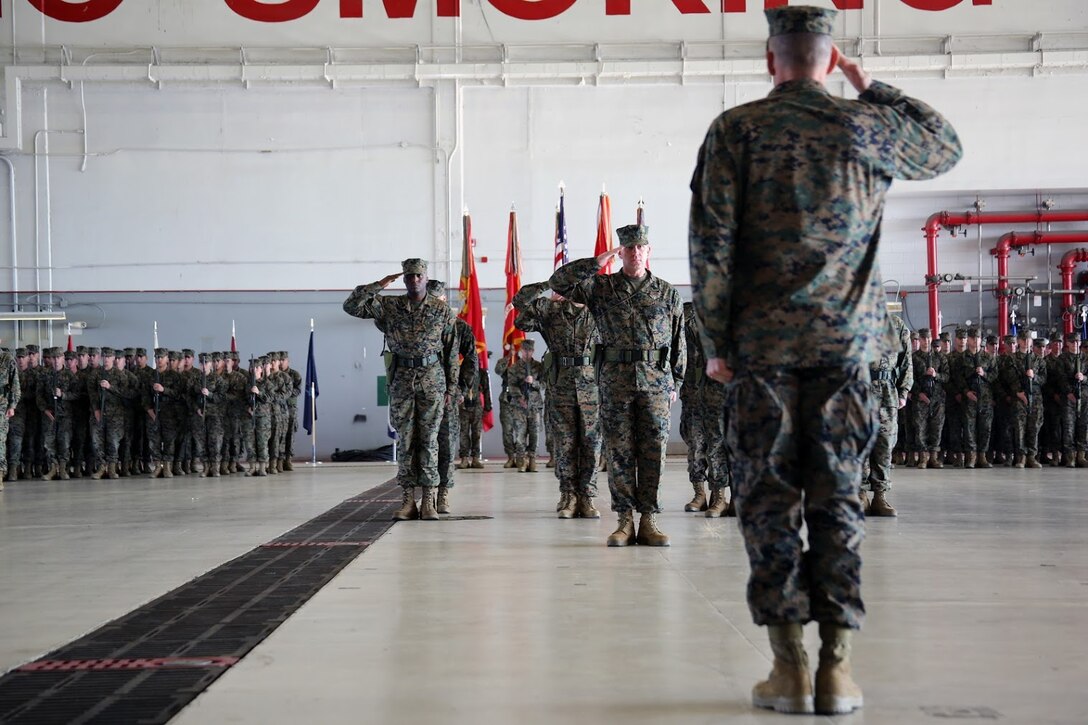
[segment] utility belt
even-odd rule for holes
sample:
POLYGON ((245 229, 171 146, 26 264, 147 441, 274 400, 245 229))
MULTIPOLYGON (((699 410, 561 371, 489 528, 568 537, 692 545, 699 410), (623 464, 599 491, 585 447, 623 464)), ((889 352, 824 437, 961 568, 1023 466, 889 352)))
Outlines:
POLYGON ((668 348, 648 349, 635 349, 603 348, 603 361, 607 363, 625 363, 644 362, 661 364, 667 360, 668 348))
POLYGON ((398 355, 394 356, 397 366, 411 369, 428 367, 438 362, 439 358, 439 354, 433 354, 421 357, 405 357, 398 355))
POLYGON ((878 381, 893 381, 893 375, 891 370, 880 370, 878 371, 871 371, 871 380, 875 382, 878 381))
POLYGON ((584 367, 592 365, 594 359, 590 356, 582 356, 580 357, 557 357, 556 359, 559 368, 569 368, 584 367))

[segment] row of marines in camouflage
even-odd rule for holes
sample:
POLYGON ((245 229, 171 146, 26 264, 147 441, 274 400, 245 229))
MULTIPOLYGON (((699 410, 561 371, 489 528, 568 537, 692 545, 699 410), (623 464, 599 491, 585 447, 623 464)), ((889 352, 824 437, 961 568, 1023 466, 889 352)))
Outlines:
POLYGON ((965 468, 990 468, 996 462, 1019 468, 1041 468, 1044 462, 1071 467, 1088 467, 1088 404, 1081 403, 1088 367, 1075 332, 1052 340, 1024 329, 999 341, 995 338, 983 346, 979 329, 957 329, 954 343, 945 332, 936 342, 927 328, 919 329, 914 351, 915 382, 903 421, 904 445, 900 461, 921 468, 942 468, 946 463, 965 468))
MULTIPOLYGON (((545 407, 544 394, 547 386, 543 363, 534 358, 535 344, 532 339, 525 339, 520 344, 519 349, 503 356, 495 365, 495 372, 502 381, 500 396, 500 418, 505 452, 509 456, 503 468, 515 468, 522 472, 537 472, 536 455, 541 427, 541 417, 545 407)), ((518 327, 528 332, 521 324, 522 320, 519 314, 518 327)))
POLYGON ((238 369, 238 353, 201 353, 199 366, 192 365, 195 352, 156 349, 156 367, 148 366, 145 348, 83 347, 65 352, 55 347, 44 350, 44 364, 38 367, 34 345, 16 351, 15 363, 22 392, 5 449, 11 462, 6 479, 40 476, 45 480, 85 475, 114 478, 146 472, 157 478, 196 472, 210 477, 241 470, 246 459, 256 464, 246 473, 260 475, 292 469, 290 447, 302 377, 290 367, 286 352, 269 353, 249 373, 238 369), (267 430, 267 438, 255 437, 255 430, 267 430))
POLYGON ((785 712, 847 713, 863 705, 863 697, 850 672, 851 631, 861 627, 864 615, 860 584, 864 512, 859 496, 863 460, 869 456, 878 434, 869 365, 895 350, 877 259, 885 197, 893 179, 927 179, 950 170, 962 156, 961 144, 951 125, 932 108, 871 77, 833 46, 836 11, 811 7, 781 7, 766 11, 770 29, 766 61, 775 86, 769 97, 725 111, 711 125, 700 150, 691 185, 689 251, 694 304, 710 375, 730 384, 727 444, 733 459, 733 497, 751 568, 747 600, 755 623, 767 626, 775 661, 769 678, 753 688, 752 704, 785 712), (817 620, 822 644, 814 686, 803 641, 803 624, 817 620), (837 66, 859 94, 857 101, 830 95, 825 79, 837 66), (802 522, 807 524, 808 548, 802 537, 802 522))

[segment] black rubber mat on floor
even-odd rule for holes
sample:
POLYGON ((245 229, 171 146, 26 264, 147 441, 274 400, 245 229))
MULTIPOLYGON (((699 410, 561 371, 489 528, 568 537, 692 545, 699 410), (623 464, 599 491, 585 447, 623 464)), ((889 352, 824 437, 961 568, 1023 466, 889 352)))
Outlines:
POLYGON ((155 600, 40 658, 0 677, 0 723, 100 723, 112 725, 165 723, 268 635, 393 525, 392 514, 401 505, 400 488, 387 483, 354 497, 273 540, 193 580, 155 600))

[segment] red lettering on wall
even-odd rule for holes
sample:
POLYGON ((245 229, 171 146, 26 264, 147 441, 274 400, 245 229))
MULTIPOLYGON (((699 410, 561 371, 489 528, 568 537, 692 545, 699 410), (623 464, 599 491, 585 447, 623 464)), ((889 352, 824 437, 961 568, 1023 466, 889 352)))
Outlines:
MULTIPOLYGON (((914 9, 930 11, 943 11, 961 4, 964 0, 900 0, 906 5, 914 9)), ((976 6, 988 6, 992 5, 992 0, 972 0, 972 4, 976 6)))
POLYGON ((296 20, 309 14, 318 4, 320 0, 286 0, 276 3, 269 3, 262 0, 225 0, 228 7, 237 14, 247 19, 262 22, 286 22, 296 20))
MULTIPOLYGON (((681 14, 706 14, 712 12, 705 4, 702 0, 672 0, 681 14)), ((606 0, 605 15, 631 15, 631 0, 606 0)), ((723 5, 727 2, 732 2, 735 0, 723 0, 723 5)), ((739 0, 742 4, 745 0, 739 0)))
POLYGON ((565 12, 574 5, 576 0, 488 0, 496 9, 508 16, 524 20, 541 20, 555 17, 565 12))
POLYGON ((50 18, 65 22, 90 22, 106 16, 116 10, 123 0, 86 0, 79 2, 75 2, 67 0, 29 0, 30 4, 50 18))
MULTIPOLYGON (((386 13, 389 18, 414 18, 417 0, 383 0, 386 13)), ((340 0, 340 17, 345 18, 364 18, 363 0, 340 0)), ((460 17, 460 0, 437 0, 436 7, 436 14, 440 17, 460 17)))

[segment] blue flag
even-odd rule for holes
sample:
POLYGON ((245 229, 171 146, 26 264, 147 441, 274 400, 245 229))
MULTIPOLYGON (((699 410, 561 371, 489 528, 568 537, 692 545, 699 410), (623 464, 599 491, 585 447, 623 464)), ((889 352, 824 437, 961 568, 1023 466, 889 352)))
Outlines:
POLYGON ((314 351, 314 333, 311 329, 308 352, 305 382, 305 398, 303 415, 304 419, 303 426, 309 436, 313 434, 313 424, 317 417, 316 398, 319 394, 319 390, 314 351))

